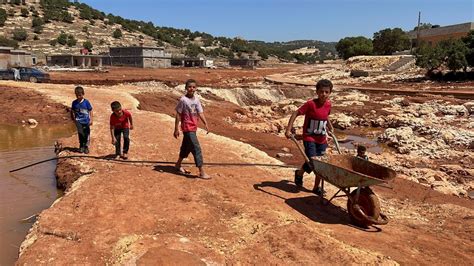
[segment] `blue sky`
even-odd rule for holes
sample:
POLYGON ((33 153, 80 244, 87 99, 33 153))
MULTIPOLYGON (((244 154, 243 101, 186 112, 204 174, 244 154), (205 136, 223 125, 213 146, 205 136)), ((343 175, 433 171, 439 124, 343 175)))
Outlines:
POLYGON ((356 36, 372 37, 373 33, 385 28, 399 27, 405 30, 411 30, 417 23, 418 11, 422 12, 421 21, 433 24, 448 25, 474 21, 474 0, 327 0, 323 1, 317 0, 85 0, 80 2, 86 3, 99 10, 126 18, 147 21, 152 21, 155 25, 189 29, 193 31, 206 32, 216 36, 234 37, 238 36, 250 40, 277 41, 285 41, 303 39, 309 39, 327 41, 337 41, 343 37, 356 36))

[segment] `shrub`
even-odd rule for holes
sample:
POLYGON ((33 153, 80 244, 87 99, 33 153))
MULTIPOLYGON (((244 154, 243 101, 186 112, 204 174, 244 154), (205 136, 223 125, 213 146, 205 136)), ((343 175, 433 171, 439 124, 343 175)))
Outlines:
POLYGON ((53 39, 49 41, 49 44, 52 46, 56 46, 57 44, 57 39, 53 39))
POLYGON ((56 42, 62 45, 66 45, 68 40, 68 35, 66 33, 62 32, 63 33, 60 33, 56 40, 58 41, 56 42))
POLYGON ((77 44, 77 40, 75 39, 73 35, 69 35, 67 41, 67 45, 70 47, 72 47, 76 45, 77 44))
POLYGON ((121 38, 123 35, 122 36, 122 31, 120 29, 116 29, 113 33, 113 34, 112 36, 117 39, 121 38))
POLYGON ((7 37, 0 36, 0 46, 2 46, 18 48, 18 42, 14 40, 6 38, 7 37))
POLYGON ((89 52, 91 52, 93 47, 93 44, 89 41, 85 41, 83 44, 83 46, 86 50, 87 48, 89 52))
POLYGON ((25 29, 21 28, 15 28, 12 33, 13 37, 14 40, 19 41, 25 41, 27 39, 28 35, 25 29))
POLYGON ((7 19, 7 13, 5 9, 1 8, 0 9, 0 26, 2 27, 4 26, 7 19))
POLYGON ((24 17, 28 17, 29 13, 28 9, 26 8, 21 8, 21 16, 24 17))

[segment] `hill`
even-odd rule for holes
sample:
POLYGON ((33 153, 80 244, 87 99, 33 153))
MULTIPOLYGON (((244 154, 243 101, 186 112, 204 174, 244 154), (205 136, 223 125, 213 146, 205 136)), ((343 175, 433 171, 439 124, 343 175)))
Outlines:
POLYGON ((213 57, 238 57, 253 56, 266 59, 270 56, 277 56, 280 60, 302 62, 314 62, 319 59, 333 56, 335 52, 335 44, 318 41, 306 41, 276 42, 270 43, 259 41, 247 41, 240 38, 214 37, 210 34, 197 31, 193 32, 188 29, 180 29, 156 26, 151 22, 132 20, 99 11, 86 4, 61 0, 21 1, 17 0, 7 4, 0 4, 0 26, 3 32, 0 44, 4 46, 13 44, 7 39, 16 39, 19 48, 30 50, 40 56, 44 54, 71 53, 77 53, 84 45, 97 54, 107 52, 110 46, 135 46, 139 45, 152 46, 162 46, 174 54, 185 54, 189 56, 196 56, 201 53, 213 57), (313 54, 307 55, 292 54, 288 52, 306 46, 313 46, 320 50, 320 55, 313 54))

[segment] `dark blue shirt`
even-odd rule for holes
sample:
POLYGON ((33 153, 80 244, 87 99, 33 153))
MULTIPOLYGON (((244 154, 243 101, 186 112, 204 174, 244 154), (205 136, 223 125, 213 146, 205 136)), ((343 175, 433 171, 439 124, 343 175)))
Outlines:
POLYGON ((88 125, 90 122, 90 111, 92 111, 92 107, 90 103, 87 99, 83 99, 82 103, 77 99, 72 102, 72 107, 71 107, 75 115, 75 118, 77 122, 84 125, 88 125))

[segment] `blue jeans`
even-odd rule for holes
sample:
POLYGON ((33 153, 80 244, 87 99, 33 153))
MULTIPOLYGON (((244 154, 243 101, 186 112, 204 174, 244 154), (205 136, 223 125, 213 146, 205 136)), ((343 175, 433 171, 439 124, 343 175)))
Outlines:
MULTIPOLYGON (((305 152, 306 156, 310 159, 315 156, 323 156, 326 152, 328 145, 327 143, 321 144, 313 142, 305 141, 303 143, 305 148, 305 152)), ((305 162, 303 166, 304 171, 307 173, 311 173, 312 171, 312 166, 305 162)))

